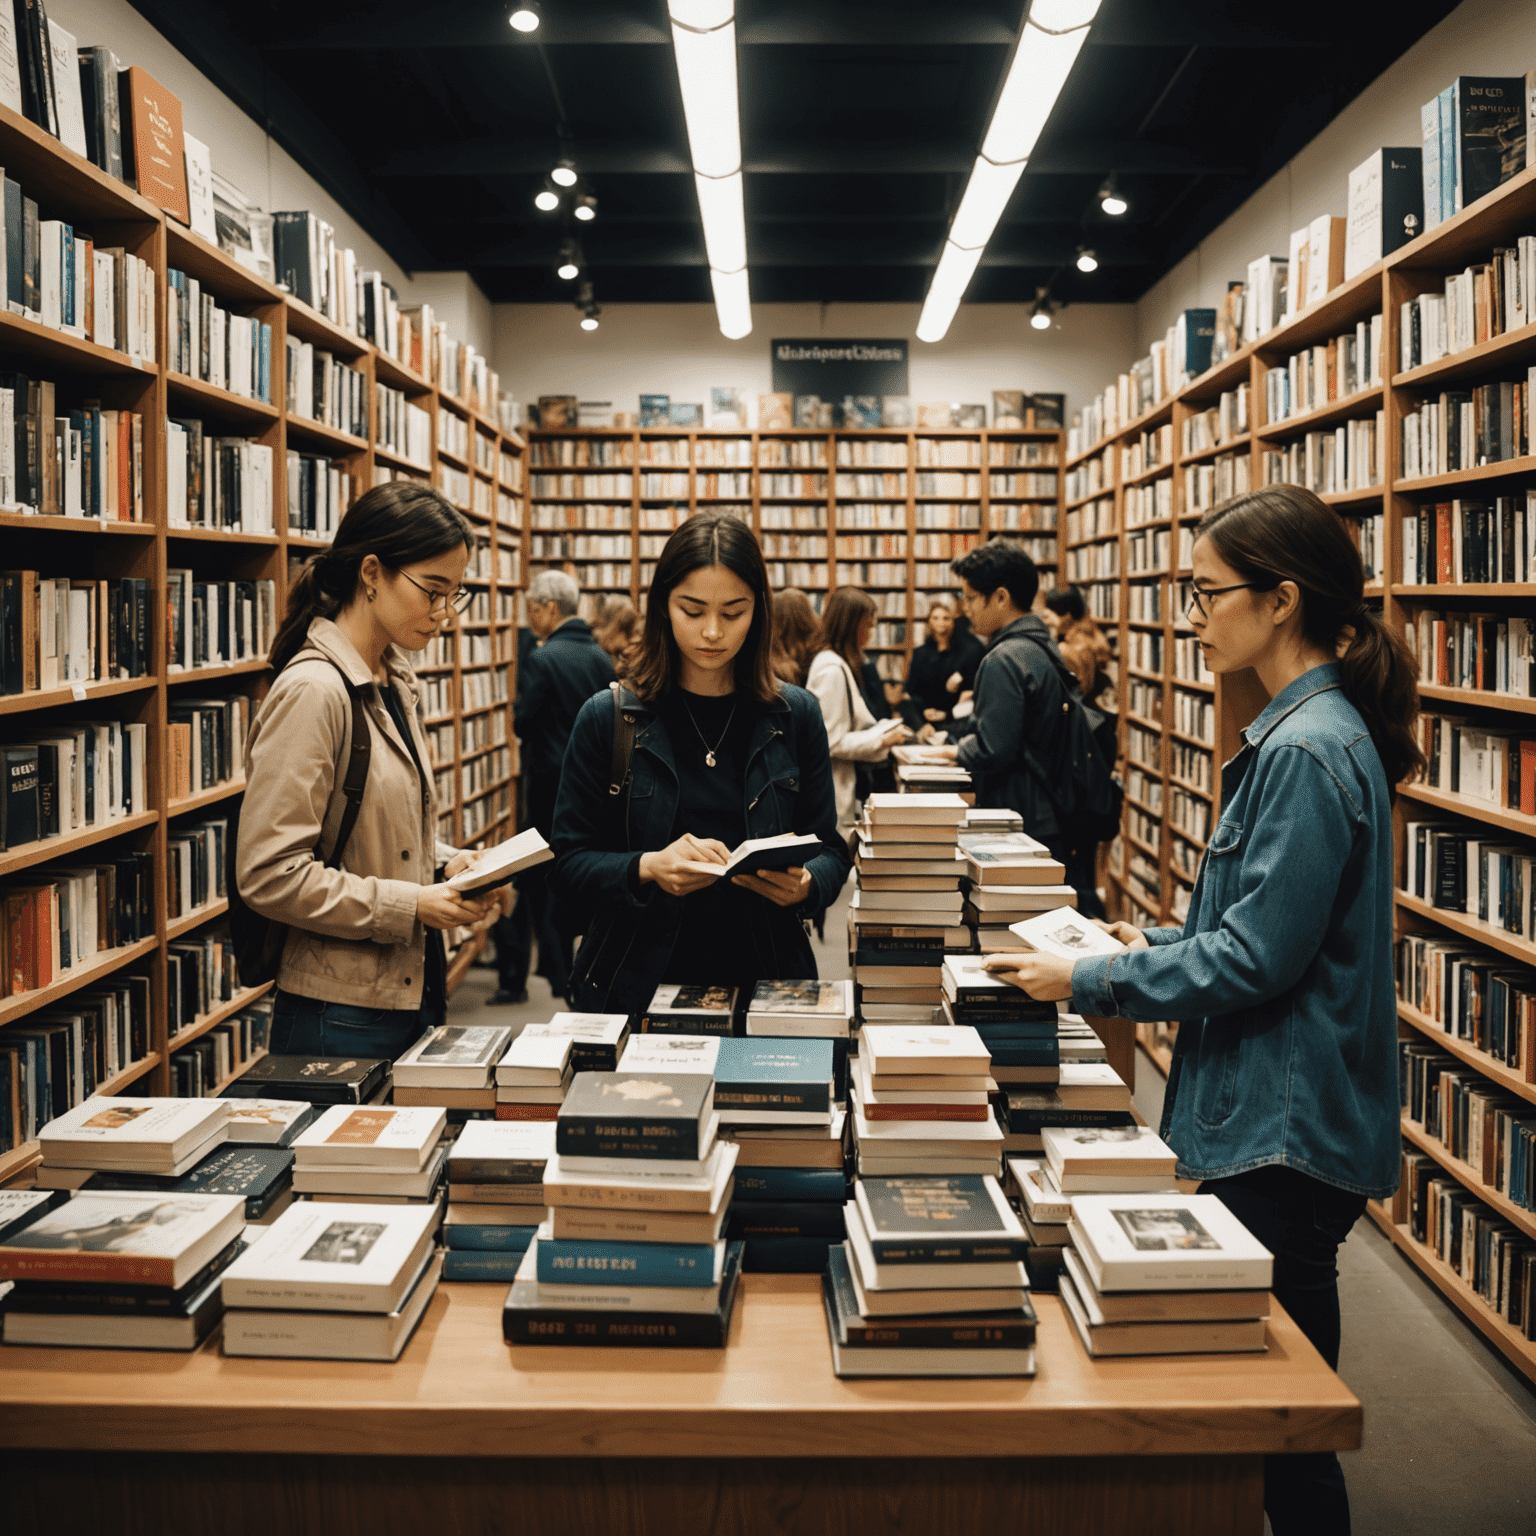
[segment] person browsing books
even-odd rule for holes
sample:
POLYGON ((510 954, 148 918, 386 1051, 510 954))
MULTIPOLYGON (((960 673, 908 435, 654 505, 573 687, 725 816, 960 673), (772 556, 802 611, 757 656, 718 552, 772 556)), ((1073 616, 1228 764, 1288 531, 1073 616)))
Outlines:
MULTIPOLYGON (((1073 961, 1044 954, 993 956, 987 963, 1039 999, 1066 999, 1082 1014, 1180 1020, 1160 1133, 1179 1155, 1179 1175, 1203 1180, 1275 1256, 1275 1295, 1330 1365, 1336 1367, 1341 1339, 1335 1253, 1370 1198, 1388 1198, 1399 1180, 1400 1134, 1393 945, 1392 791, 1423 766, 1411 729, 1418 708, 1415 661, 1364 600, 1362 561, 1339 516, 1308 490, 1284 485, 1241 496, 1208 512, 1197 528, 1189 616, 1212 671, 1228 675, 1251 667, 1270 697, 1222 773, 1221 808, 1182 929, 1113 926, 1126 951, 1073 961)), ((1276 1536, 1348 1529, 1348 1499, 1336 1456, 1323 1454, 1267 1457, 1264 1503, 1276 1536)))
POLYGON ((926 638, 913 652, 906 686, 908 694, 920 708, 929 733, 951 728, 952 712, 962 693, 974 689, 977 668, 985 650, 974 634, 957 632, 954 602, 946 595, 931 599, 925 620, 926 638))
POLYGON ((702 982, 751 987, 760 979, 818 975, 803 921, 837 897, 851 864, 839 836, 826 731, 813 696, 774 677, 771 668, 771 598, 761 550, 748 525, 728 514, 702 513, 687 520, 668 540, 656 565, 630 691, 621 696, 623 716, 635 733, 619 793, 610 793, 616 713, 613 695, 605 689, 583 705, 567 749, 553 822, 557 897, 586 924, 572 975, 571 1005, 581 1011, 638 1013, 662 981, 702 982), (738 873, 723 881, 712 874, 745 839, 809 833, 821 839, 821 852, 786 870, 738 873))
POLYGON ((346 511, 329 550, 312 558, 296 578, 269 659, 276 677, 252 724, 246 747, 246 788, 240 816, 236 878, 239 894, 253 912, 288 927, 278 974, 270 1042, 271 1053, 394 1058, 443 1017, 447 998, 443 931, 480 921, 500 897, 462 895, 444 883, 479 857, 438 843, 436 794, 416 677, 407 658, 450 625, 467 594, 461 583, 474 537, 466 520, 434 489, 399 480, 369 490, 346 511), (368 774, 356 822, 336 868, 327 864, 344 813, 343 786, 353 727, 351 690, 360 692, 370 738, 368 774))

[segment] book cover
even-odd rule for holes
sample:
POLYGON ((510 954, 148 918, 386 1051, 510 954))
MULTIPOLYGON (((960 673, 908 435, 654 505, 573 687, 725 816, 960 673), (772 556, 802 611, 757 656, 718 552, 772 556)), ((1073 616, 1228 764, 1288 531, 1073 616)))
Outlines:
POLYGON ((954 429, 973 430, 981 430, 987 426, 987 407, 982 404, 957 404, 952 407, 950 424, 954 429))
POLYGON ((927 1027, 889 1024, 866 1026, 862 1034, 860 1055, 873 1075, 938 1074, 984 1074, 990 1065, 990 1054, 977 1031, 969 1026, 927 1027))
POLYGON ((794 980, 764 980, 757 984, 749 1006, 749 1023, 751 1014, 778 1014, 809 1017, 824 1016, 831 1018, 851 1016, 853 1010, 852 983, 848 981, 794 980))
POLYGON ((571 1067, 576 1071, 611 1071, 616 1068, 619 1055, 629 1035, 629 1016, 625 1014, 574 1013, 556 1012, 545 1024, 525 1026, 524 1036, 536 1031, 565 1036, 572 1040, 571 1067))
POLYGON ((990 1346, 996 1348, 1030 1348, 1035 1342, 1037 1318, 1026 1297, 1022 1308, 977 1315, 919 1316, 867 1319, 861 1315, 847 1245, 839 1242, 828 1251, 827 1282, 836 1293, 842 1342, 847 1347, 892 1347, 970 1349, 990 1346))
POLYGON ((725 1038, 718 1041, 714 1102, 725 1123, 739 1123, 745 1115, 755 1119, 791 1115, 830 1118, 832 1105, 833 1049, 831 1040, 776 1040, 760 1038, 725 1038))
POLYGON ((116 1097, 93 1097, 44 1125, 37 1135, 45 1162, 63 1166, 108 1168, 129 1165, 171 1165, 182 1161, 189 1153, 222 1139, 230 1105, 224 1100, 116 1097))
POLYGON ((1002 391, 994 390, 992 394, 993 406, 993 429, 1021 429, 1025 427, 1025 391, 1002 391))
POLYGON ((358 1106, 336 1105, 327 1109, 293 1144, 298 1168, 350 1168, 404 1172, 419 1172, 439 1140, 446 1123, 446 1111, 439 1107, 358 1106))
POLYGON ((662 983, 653 995, 650 1006, 641 1017, 641 1029, 647 1031, 673 1029, 727 1035, 731 1033, 737 997, 737 988, 707 984, 662 983))
POLYGON ((125 172, 142 196, 187 225, 189 217, 181 102, 139 66, 131 66, 119 76, 119 102, 125 121, 123 140, 125 172))
POLYGON ((1453 84, 1452 105, 1456 186, 1454 209, 1461 211, 1525 168, 1525 83, 1522 77, 1460 77, 1453 84))
POLYGON ((704 427, 703 404, 669 401, 667 424, 673 427, 697 429, 704 427))
POLYGON ((540 1284, 583 1284, 609 1286, 652 1286, 704 1288, 719 1284, 725 1256, 725 1242, 690 1244, 648 1241, 638 1242, 557 1239, 540 1233, 537 1247, 535 1272, 540 1284))
POLYGON ((392 1073, 395 1084, 401 1086, 473 1088, 486 1085, 495 1064, 506 1048, 511 1032, 509 1026, 482 1026, 443 1024, 431 1029, 395 1062, 392 1073))
POLYGON ((791 429, 793 423, 793 396, 783 393, 758 394, 758 431, 778 431, 791 429))
POLYGON ((606 1074, 584 1072, 576 1074, 556 1120, 556 1149, 564 1157, 658 1159, 673 1161, 699 1160, 709 1152, 705 1132, 713 1110, 714 1081, 695 1074, 606 1074))
POLYGON ((1105 930, 1069 907, 1063 907, 1010 925, 1010 930, 1033 950, 1072 960, 1093 956, 1113 955, 1122 952, 1126 947, 1105 930))
POLYGON ((717 387, 710 388, 709 427, 716 429, 743 429, 747 428, 745 395, 739 388, 717 387))
POLYGON ((298 1099, 317 1105, 366 1102, 385 1081, 391 1064, 387 1059, 269 1055, 256 1061, 224 1091, 223 1098, 275 1098, 298 1099))
POLYGON ((855 1197, 871 1252, 877 1263, 895 1265, 1023 1260, 1028 1238, 993 1176, 951 1176, 861 1179, 855 1186, 855 1197))
POLYGON ((309 1126, 315 1116, 315 1105, 303 1101, 289 1100, 240 1099, 230 1101, 230 1115, 226 1125, 226 1140, 232 1144, 289 1146, 294 1138, 309 1126))
POLYGON ((659 1176, 652 1161, 631 1159, 622 1172, 595 1174, 587 1170, 566 1168, 558 1152, 551 1157, 544 1176, 544 1196, 549 1206, 570 1205, 600 1208, 664 1211, 714 1211, 728 1194, 737 1165, 738 1145, 716 1138, 701 1170, 692 1174, 659 1176))
POLYGON ((201 141, 183 132, 190 227, 194 233, 216 244, 218 236, 214 207, 211 153, 208 146, 201 141))
POLYGON ((577 428, 579 423, 579 401, 575 395, 548 395, 538 397, 539 425, 544 430, 572 430, 577 428))
POLYGON ((1273 1262, 1269 1253, 1214 1195, 1139 1194, 1074 1196, 1070 1230, 1073 1242, 1098 1291, 1225 1288, 1238 1289, 1269 1289, 1273 1262))
POLYGON ((57 135, 65 146, 83 157, 88 157, 88 152, 76 39, 55 21, 47 19, 49 49, 57 118, 57 135))
POLYGON ((553 1123, 489 1121, 474 1120, 466 1123, 449 1149, 448 1172, 451 1183, 478 1184, 504 1183, 537 1185, 542 1182, 546 1166, 555 1149, 555 1127, 553 1123))
POLYGON ((881 426, 887 428, 909 428, 914 425, 913 403, 910 396, 888 395, 881 397, 881 426))
POLYGON ((498 1085, 511 1086, 559 1085, 563 1083, 570 1066, 574 1043, 568 1035, 547 1033, 531 1035, 526 1030, 511 1043, 496 1065, 495 1078, 498 1085))
POLYGON ((793 427, 815 429, 820 425, 821 402, 818 396, 811 394, 793 395, 793 427))
POLYGON ((24 1190, 0 1189, 0 1243, 28 1226, 69 1197, 65 1192, 45 1189, 24 1190))
POLYGON ((641 429, 670 425, 670 399, 669 395, 651 394, 640 394, 639 399, 638 424, 641 429))
POLYGON ((1046 1127, 1041 1130, 1043 1149, 1061 1190, 1071 1193, 1075 1176, 1123 1175, 1163 1177, 1171 1185, 1175 1177, 1176 1154, 1150 1127, 1136 1125, 1123 1127, 1046 1127))
POLYGON ((685 1072, 713 1075, 723 1039, 717 1035, 667 1034, 642 1034, 631 1037, 619 1062, 619 1071, 632 1073, 685 1072))

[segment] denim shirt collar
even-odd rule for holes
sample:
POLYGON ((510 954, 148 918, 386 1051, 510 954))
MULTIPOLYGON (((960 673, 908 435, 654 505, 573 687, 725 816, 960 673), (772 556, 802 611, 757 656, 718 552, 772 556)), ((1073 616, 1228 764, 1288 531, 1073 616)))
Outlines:
POLYGON ((1341 687, 1341 668, 1337 662, 1330 662, 1310 669, 1284 688, 1243 732, 1246 742, 1257 748, 1268 734, 1286 717, 1308 699, 1320 693, 1341 687))

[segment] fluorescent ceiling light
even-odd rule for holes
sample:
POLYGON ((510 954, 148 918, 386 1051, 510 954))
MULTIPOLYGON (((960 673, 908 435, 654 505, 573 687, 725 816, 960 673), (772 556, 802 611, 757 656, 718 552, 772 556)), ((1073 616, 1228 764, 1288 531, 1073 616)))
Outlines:
POLYGON ((946 333, 963 294, 963 290, 999 220, 1061 92, 1099 7, 1100 0, 1034 0, 1004 81, 993 116, 932 281, 917 330, 919 339, 937 342, 946 333), (965 280, 955 289, 955 275, 963 270, 965 280), (972 253, 968 264, 958 260, 961 252, 972 253))
POLYGON ((751 333, 746 266, 745 233, 733 0, 667 0, 676 61, 707 254, 722 333, 734 339, 751 333))

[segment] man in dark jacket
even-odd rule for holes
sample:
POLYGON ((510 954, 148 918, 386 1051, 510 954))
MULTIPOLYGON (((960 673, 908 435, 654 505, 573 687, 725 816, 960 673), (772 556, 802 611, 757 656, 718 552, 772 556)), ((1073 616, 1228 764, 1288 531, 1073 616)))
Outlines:
MULTIPOLYGON (((533 578, 526 601, 529 630, 542 643, 519 662, 513 728, 521 743, 521 763, 527 798, 527 822, 549 839, 566 746, 582 706, 616 677, 611 659, 596 641, 588 624, 577 615, 579 587, 570 574, 548 569, 533 578)), ((550 865, 525 870, 517 879, 519 900, 528 904, 530 924, 539 941, 539 973, 547 978, 554 996, 565 998, 572 960, 572 941, 556 929, 548 877, 550 865)), ((504 972, 495 1001, 517 1001, 517 992, 504 972)))

